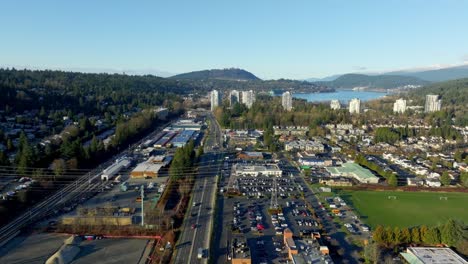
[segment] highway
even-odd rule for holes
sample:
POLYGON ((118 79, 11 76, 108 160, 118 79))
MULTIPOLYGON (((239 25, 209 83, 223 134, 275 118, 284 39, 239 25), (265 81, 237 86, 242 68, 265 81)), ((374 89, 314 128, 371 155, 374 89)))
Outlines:
MULTIPOLYGON (((78 203, 83 194, 96 193, 101 189, 106 182, 102 182, 98 179, 101 174, 103 169, 113 163, 115 158, 123 155, 127 155, 139 144, 140 144, 161 130, 157 129, 146 137, 123 151, 114 157, 103 163, 95 169, 77 179, 28 209, 9 223, 4 226, 0 229, 0 247, 3 246, 20 233, 22 229, 44 218, 54 211, 64 207, 71 202, 78 203)), ((160 127, 164 127, 170 122, 163 124, 160 127)))
POLYGON ((188 210, 182 226, 181 235, 176 246, 176 253, 174 263, 180 264, 193 263, 207 263, 210 256, 208 256, 214 216, 214 207, 217 188, 217 176, 219 173, 224 155, 222 151, 221 132, 219 126, 210 112, 207 117, 210 121, 209 133, 204 146, 205 154, 201 156, 200 164, 209 164, 212 166, 204 166, 199 169, 199 172, 195 179, 191 202, 188 207, 188 210), (198 259, 198 248, 202 248, 204 252, 202 259, 198 259), (192 228, 193 224, 195 228, 192 228))

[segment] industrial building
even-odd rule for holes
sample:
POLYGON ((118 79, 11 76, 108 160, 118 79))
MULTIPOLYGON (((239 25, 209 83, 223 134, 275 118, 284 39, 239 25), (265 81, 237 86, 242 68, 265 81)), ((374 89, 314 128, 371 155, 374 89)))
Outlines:
POLYGON ((131 160, 128 158, 124 158, 120 159, 115 161, 117 162, 115 162, 107 168, 103 170, 103 172, 101 175, 101 180, 108 180, 112 179, 115 175, 123 169, 124 169, 128 168, 131 164, 131 160))
POLYGON ((159 148, 166 147, 171 140, 177 133, 171 131, 167 133, 157 141, 156 142, 154 145, 154 147, 159 148))
POLYGON ((350 162, 346 163, 345 163, 340 167, 326 167, 326 170, 332 175, 330 176, 339 177, 349 177, 353 178, 357 180, 361 183, 365 183, 367 184, 371 183, 374 184, 378 183, 379 179, 378 177, 373 174, 369 170, 364 168, 358 164, 350 162))
POLYGON ((197 122, 193 119, 180 119, 163 130, 168 131, 173 131, 188 130, 199 131, 202 129, 203 125, 201 122, 197 122))
POLYGON ((130 174, 131 178, 144 178, 149 177, 153 178, 158 177, 159 172, 161 169, 169 164, 171 160, 165 156, 159 155, 158 156, 154 156, 149 158, 147 161, 140 163, 134 168, 130 174))
POLYGON ((172 139, 171 144, 174 147, 181 147, 185 146, 192 137, 194 135, 194 131, 192 130, 183 130, 176 136, 172 139))

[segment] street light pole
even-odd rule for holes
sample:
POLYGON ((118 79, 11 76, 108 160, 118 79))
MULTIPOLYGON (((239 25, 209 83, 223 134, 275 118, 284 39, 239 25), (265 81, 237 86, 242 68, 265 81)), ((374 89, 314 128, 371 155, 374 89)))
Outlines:
POLYGON ((144 224, 144 185, 141 185, 140 193, 141 199, 141 225, 143 228, 144 224))

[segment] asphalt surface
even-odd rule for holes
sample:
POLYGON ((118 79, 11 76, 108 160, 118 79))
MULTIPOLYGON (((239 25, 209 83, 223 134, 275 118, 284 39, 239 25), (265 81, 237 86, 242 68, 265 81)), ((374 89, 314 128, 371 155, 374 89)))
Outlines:
MULTIPOLYGON (((24 227, 30 226, 39 220, 44 220, 44 218, 49 217, 58 213, 64 208, 79 204, 84 196, 89 196, 90 194, 98 192, 106 184, 99 180, 102 170, 112 164, 116 158, 126 155, 130 155, 137 146, 149 138, 153 137, 161 129, 157 129, 149 135, 138 142, 130 146, 117 155, 103 163, 87 174, 80 177, 73 182, 47 197, 30 208, 0 229, 0 247, 4 246, 7 242, 19 234, 24 227)), ((162 125, 160 128, 165 127, 169 122, 162 125)))
POLYGON ((176 253, 174 263, 180 264, 191 263, 207 263, 211 236, 215 202, 214 196, 217 190, 216 175, 218 176, 222 160, 224 156, 223 152, 217 151, 222 148, 221 139, 221 133, 218 125, 211 114, 208 117, 210 121, 209 133, 204 146, 205 154, 201 156, 200 163, 204 166, 200 166, 198 174, 195 179, 194 188, 192 194, 192 198, 182 226, 181 234, 176 245, 176 253), (203 249, 203 255, 200 260, 198 253, 199 249, 203 249))

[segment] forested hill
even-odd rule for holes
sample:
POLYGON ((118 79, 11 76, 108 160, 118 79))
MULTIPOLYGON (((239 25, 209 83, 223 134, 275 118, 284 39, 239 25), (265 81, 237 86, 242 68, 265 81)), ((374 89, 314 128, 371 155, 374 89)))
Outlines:
POLYGON ((362 87, 373 88, 390 89, 400 87, 407 85, 425 85, 429 83, 428 81, 425 81, 418 78, 409 76, 389 75, 375 75, 353 74, 346 74, 337 78, 336 80, 327 82, 319 82, 319 83, 336 89, 347 88, 362 87))
POLYGON ((463 79, 453 80, 431 84, 418 89, 413 90, 409 93, 410 97, 417 98, 424 100, 425 95, 430 94, 435 94, 440 95, 442 99, 443 105, 447 106, 447 105, 464 107, 468 109, 468 77, 463 79))
POLYGON ((215 69, 209 70, 195 71, 187 73, 180 74, 170 77, 172 79, 184 79, 201 80, 207 79, 230 80, 240 81, 255 80, 261 80, 253 74, 245 70, 241 69, 233 68, 227 69, 215 69))
POLYGON ((64 91, 73 90, 84 94, 90 92, 108 94, 112 92, 116 93, 120 91, 145 92, 161 92, 186 93, 192 91, 192 84, 181 82, 174 80, 149 75, 141 76, 136 76, 120 74, 94 73, 86 73, 43 70, 27 70, 5 69, 0 69, 0 85, 9 88, 35 88, 58 89, 64 91))
POLYGON ((442 111, 439 113, 435 113, 435 117, 445 114, 445 117, 455 120, 455 124, 463 126, 468 126, 468 78, 448 81, 431 84, 424 87, 413 90, 409 92, 408 97, 413 100, 413 104, 418 105, 424 105, 426 94, 435 94, 441 96, 442 104, 442 111))
POLYGON ((222 91, 235 89, 240 90, 268 91, 274 89, 290 90, 296 92, 327 92, 334 91, 325 86, 302 81, 280 79, 267 81, 257 80, 240 81, 234 80, 208 79, 197 80, 189 79, 180 79, 163 78, 150 75, 141 76, 135 75, 112 74, 100 73, 85 73, 42 70, 40 71, 32 70, 0 69, 0 88, 19 89, 47 89, 59 94, 68 94, 79 97, 89 95, 103 96, 107 97, 113 94, 113 96, 127 96, 131 94, 139 96, 153 96, 156 94, 164 94, 169 93, 182 94, 198 93, 196 94, 204 95, 212 89, 217 89, 222 91))

